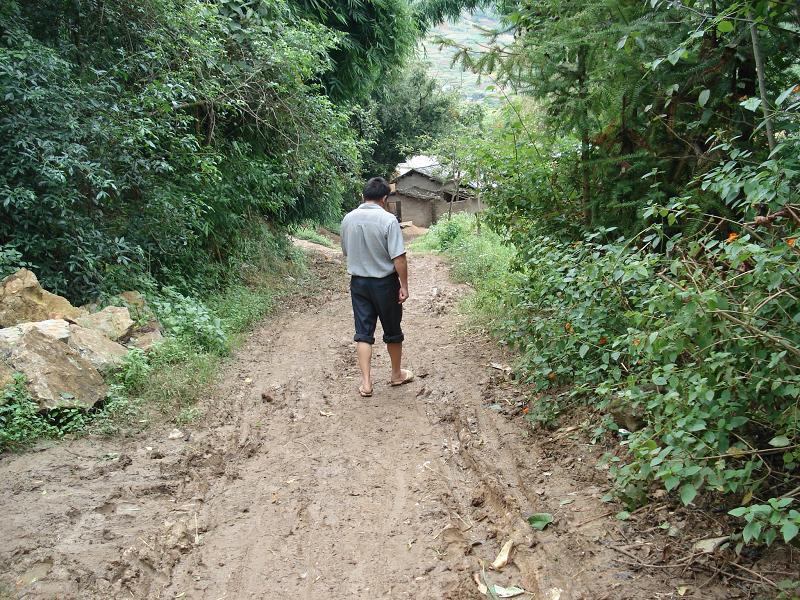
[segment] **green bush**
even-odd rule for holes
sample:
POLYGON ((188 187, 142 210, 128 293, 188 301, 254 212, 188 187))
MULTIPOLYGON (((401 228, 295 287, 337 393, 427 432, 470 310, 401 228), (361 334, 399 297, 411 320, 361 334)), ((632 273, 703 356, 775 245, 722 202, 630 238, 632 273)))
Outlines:
POLYGON ((796 474, 800 463, 800 273, 800 253, 795 245, 800 229, 790 217, 760 230, 748 224, 757 206, 766 200, 771 213, 792 202, 796 155, 789 141, 781 162, 754 167, 747 157, 708 172, 698 193, 724 192, 728 203, 749 215, 739 223, 705 214, 686 199, 676 199, 666 206, 652 205, 642 216, 652 224, 635 238, 619 238, 613 229, 600 230, 575 243, 527 230, 526 243, 513 248, 482 232, 478 237, 464 215, 435 225, 419 246, 447 251, 457 278, 469 281, 490 300, 477 308, 489 312, 500 338, 519 352, 519 374, 536 392, 528 418, 537 423, 551 423, 564 410, 580 402, 593 407, 598 433, 608 429, 621 445, 607 457, 616 480, 615 495, 630 507, 642 504, 657 485, 689 505, 702 491, 724 497, 734 516, 747 520, 740 543, 771 543, 779 534, 787 543, 797 536, 796 474))
POLYGON ((443 217, 436 223, 430 227, 428 232, 422 237, 414 241, 411 248, 424 251, 429 250, 441 252, 447 251, 451 247, 453 243, 459 240, 464 240, 470 237, 476 226, 476 216, 463 213, 457 213, 449 217, 443 217))
POLYGON ((51 0, 34 3, 11 0, 0 8, 0 208, 0 275, 32 262, 45 288, 81 304, 128 289, 155 290, 167 284, 184 295, 207 294, 228 284, 229 260, 238 252, 240 239, 257 236, 263 219, 282 227, 310 219, 336 220, 343 199, 353 197, 364 143, 350 126, 350 108, 332 103, 317 82, 330 67, 329 54, 337 45, 338 35, 328 28, 302 19, 282 0, 206 2, 195 0, 180 3, 146 0, 133 7, 121 0, 72 4, 51 0))

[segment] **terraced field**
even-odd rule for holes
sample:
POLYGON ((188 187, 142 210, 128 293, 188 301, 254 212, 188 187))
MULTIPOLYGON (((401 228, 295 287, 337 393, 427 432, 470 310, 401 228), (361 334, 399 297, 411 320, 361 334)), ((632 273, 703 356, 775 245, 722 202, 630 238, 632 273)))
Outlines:
POLYGON ((442 24, 431 31, 420 48, 420 56, 430 63, 432 73, 442 82, 446 89, 456 89, 466 100, 496 104, 499 100, 497 92, 486 88, 493 85, 491 79, 484 77, 480 82, 477 75, 468 71, 463 71, 460 65, 450 66, 456 49, 449 47, 441 47, 434 41, 441 37, 455 41, 459 45, 478 50, 487 44, 485 31, 495 29, 498 25, 498 16, 492 12, 479 10, 472 13, 466 12, 455 22, 442 24))

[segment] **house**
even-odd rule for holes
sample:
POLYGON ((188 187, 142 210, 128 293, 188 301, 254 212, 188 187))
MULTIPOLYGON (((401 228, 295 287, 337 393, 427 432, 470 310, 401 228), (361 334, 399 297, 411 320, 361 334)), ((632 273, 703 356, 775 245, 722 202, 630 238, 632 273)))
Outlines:
POLYGON ((401 163, 397 169, 398 174, 392 182, 393 190, 388 199, 388 210, 397 216, 399 221, 411 221, 415 226, 428 227, 434 223, 444 214, 461 212, 476 213, 481 210, 480 201, 474 184, 462 180, 457 187, 456 182, 434 158, 423 156, 415 156, 406 163, 401 163))

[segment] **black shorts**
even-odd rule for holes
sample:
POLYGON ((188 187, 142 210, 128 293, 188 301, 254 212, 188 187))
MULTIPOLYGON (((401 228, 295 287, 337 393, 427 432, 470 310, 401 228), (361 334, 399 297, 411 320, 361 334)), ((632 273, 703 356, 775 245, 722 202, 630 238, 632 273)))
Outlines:
POLYGON ((382 339, 386 343, 398 343, 403 341, 404 337, 401 327, 403 308, 398 301, 400 285, 398 274, 394 273, 386 277, 378 278, 352 276, 350 286, 355 325, 355 332, 354 341, 374 344, 375 340, 374 335, 377 319, 380 319, 384 334, 382 339))

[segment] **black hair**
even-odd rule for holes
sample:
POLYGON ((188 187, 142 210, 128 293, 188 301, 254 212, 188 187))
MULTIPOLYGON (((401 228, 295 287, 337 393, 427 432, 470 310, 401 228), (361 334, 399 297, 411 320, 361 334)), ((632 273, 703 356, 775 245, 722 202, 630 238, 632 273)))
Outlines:
POLYGON ((365 200, 374 201, 378 201, 389 195, 391 193, 391 189, 387 181, 381 177, 372 177, 366 184, 363 191, 363 196, 365 200))

